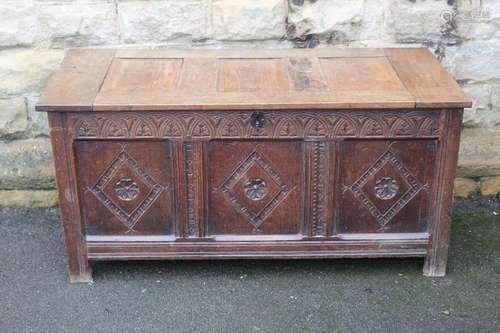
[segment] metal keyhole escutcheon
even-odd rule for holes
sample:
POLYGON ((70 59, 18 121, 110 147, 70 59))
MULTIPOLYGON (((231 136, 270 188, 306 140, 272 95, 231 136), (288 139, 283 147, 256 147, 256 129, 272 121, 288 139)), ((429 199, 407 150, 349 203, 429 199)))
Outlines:
POLYGON ((265 123, 265 118, 264 113, 260 112, 255 112, 253 113, 252 113, 250 121, 252 127, 256 129, 260 129, 264 127, 265 123))

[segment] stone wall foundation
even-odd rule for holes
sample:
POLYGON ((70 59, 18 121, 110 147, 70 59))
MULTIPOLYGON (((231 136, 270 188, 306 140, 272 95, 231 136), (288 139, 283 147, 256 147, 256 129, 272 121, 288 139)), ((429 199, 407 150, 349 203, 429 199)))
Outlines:
POLYGON ((473 107, 465 110, 458 173, 455 190, 456 196, 496 195, 500 190, 500 1, 494 0, 226 0, 3 0, 0 4, 0 194, 0 206, 45 206, 53 203, 54 177, 46 114, 34 112, 34 107, 48 78, 59 66, 67 49, 76 47, 151 48, 177 47, 186 48, 235 48, 349 47, 428 47, 444 64, 473 99, 473 107))

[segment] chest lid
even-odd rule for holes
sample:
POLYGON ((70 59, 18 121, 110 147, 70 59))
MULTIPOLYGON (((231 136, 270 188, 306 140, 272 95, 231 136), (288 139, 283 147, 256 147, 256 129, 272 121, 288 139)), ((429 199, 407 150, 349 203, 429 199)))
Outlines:
POLYGON ((381 108, 388 109, 411 108, 454 108, 471 107, 471 102, 455 81, 427 49, 367 49, 323 48, 317 49, 246 50, 147 50, 75 49, 69 51, 60 69, 52 75, 36 108, 40 111, 109 111, 268 109, 342 109, 381 108))

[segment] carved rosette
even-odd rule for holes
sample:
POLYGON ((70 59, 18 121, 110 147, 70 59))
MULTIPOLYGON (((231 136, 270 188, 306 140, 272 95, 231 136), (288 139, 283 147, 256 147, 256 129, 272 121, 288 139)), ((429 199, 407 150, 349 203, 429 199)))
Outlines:
POLYGON ((255 201, 263 199, 266 195, 268 191, 268 188, 266 182, 259 178, 254 178, 249 180, 249 181, 245 183, 244 188, 245 195, 250 199, 255 201))
POLYGON ((128 178, 123 178, 118 181, 115 185, 115 190, 119 199, 125 201, 130 201, 136 198, 138 195, 140 191, 138 185, 132 180, 128 178))
POLYGON ((384 200, 388 200, 394 198, 398 192, 399 191, 399 187, 397 183, 393 178, 389 177, 384 177, 376 181, 374 188, 374 191, 377 198, 384 200))

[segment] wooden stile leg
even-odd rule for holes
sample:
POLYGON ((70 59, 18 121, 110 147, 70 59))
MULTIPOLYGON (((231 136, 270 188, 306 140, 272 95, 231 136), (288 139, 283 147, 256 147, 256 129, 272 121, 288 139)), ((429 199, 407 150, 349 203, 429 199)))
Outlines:
POLYGON ((435 181, 435 187, 437 190, 435 196, 433 218, 429 227, 431 237, 431 241, 429 245, 423 271, 424 275, 430 277, 443 277, 446 273, 446 268, 448 256, 448 249, 451 229, 453 202, 453 184, 455 177, 459 150, 460 132, 463 114, 463 110, 449 110, 444 113, 444 125, 440 128, 444 131, 441 136, 438 154, 437 171, 435 181))
POLYGON ((60 218, 64 229, 64 234, 66 250, 68 259, 70 282, 75 283, 83 283, 92 281, 91 270, 88 261, 82 220, 79 206, 78 195, 75 172, 75 159, 72 144, 73 138, 66 133, 67 129, 64 125, 66 117, 63 113, 48 113, 51 140, 55 166, 57 186, 59 195, 60 218))

